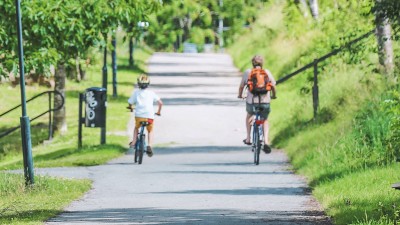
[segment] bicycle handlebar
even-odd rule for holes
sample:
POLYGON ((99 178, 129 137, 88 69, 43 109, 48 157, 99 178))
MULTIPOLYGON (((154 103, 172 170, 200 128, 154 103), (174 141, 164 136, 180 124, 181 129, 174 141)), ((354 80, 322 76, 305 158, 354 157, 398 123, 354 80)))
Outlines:
MULTIPOLYGON (((129 106, 125 107, 131 111, 129 112, 133 112, 134 108, 133 108, 129 106)), ((161 113, 155 113, 155 115, 160 116, 161 116, 161 113)))

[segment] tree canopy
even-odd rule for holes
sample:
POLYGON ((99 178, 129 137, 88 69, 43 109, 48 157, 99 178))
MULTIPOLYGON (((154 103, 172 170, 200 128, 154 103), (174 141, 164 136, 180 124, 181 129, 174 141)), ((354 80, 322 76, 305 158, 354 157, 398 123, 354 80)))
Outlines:
MULTIPOLYGON (((158 9, 162 4, 162 0, 148 0, 144 1, 138 0, 89 0, 85 1, 71 0, 67 1, 59 0, 40 0, 36 1, 22 1, 21 6, 26 71, 35 71, 41 74, 45 74, 49 72, 50 65, 55 65, 59 60, 66 61, 70 58, 73 58, 86 53, 89 47, 104 45, 106 43, 101 34, 115 30, 118 26, 133 23, 140 20, 146 15, 151 13, 158 9)), ((17 45, 15 4, 11 1, 4 0, 0 0, 0 75, 6 75, 11 72, 16 73, 18 62, 16 52, 17 45)))

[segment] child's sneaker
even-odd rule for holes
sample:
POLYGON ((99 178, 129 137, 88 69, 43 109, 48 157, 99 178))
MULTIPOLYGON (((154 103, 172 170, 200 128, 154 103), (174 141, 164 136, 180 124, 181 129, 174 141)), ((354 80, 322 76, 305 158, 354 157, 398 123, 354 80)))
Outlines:
POLYGON ((152 157, 153 156, 153 152, 151 146, 147 146, 147 151, 146 152, 149 157, 152 157))

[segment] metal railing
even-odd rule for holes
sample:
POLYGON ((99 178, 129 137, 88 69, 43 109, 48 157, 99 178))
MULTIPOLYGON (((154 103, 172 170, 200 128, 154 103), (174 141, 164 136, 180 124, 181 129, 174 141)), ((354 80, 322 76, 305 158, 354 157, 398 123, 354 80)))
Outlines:
MULTIPOLYGON (((30 119, 31 122, 44 115, 49 112, 49 123, 48 125, 49 133, 48 137, 50 141, 51 140, 53 136, 52 121, 52 112, 59 110, 62 108, 65 102, 64 98, 60 92, 56 91, 47 91, 39 94, 33 97, 26 101, 27 103, 37 98, 46 94, 48 95, 48 110, 30 119), (60 106, 56 108, 52 108, 52 103, 51 105, 52 99, 52 94, 56 94, 60 96, 62 100, 62 104, 60 104, 60 106)), ((0 133, 0 138, 2 138, 8 135, 21 127, 21 125, 18 125, 7 130, 2 133, 0 133)), ((0 113, 0 117, 1 117, 21 107, 21 103, 20 105, 16 106, 5 112, 1 114, 0 113)))
POLYGON ((314 120, 317 116, 319 104, 319 100, 318 79, 318 63, 323 61, 329 58, 350 47, 354 44, 370 36, 370 35, 375 33, 375 29, 374 29, 355 39, 342 46, 319 58, 314 59, 314 61, 295 71, 277 80, 277 85, 284 82, 288 80, 294 76, 310 68, 314 68, 313 87, 312 91, 313 97, 314 120))

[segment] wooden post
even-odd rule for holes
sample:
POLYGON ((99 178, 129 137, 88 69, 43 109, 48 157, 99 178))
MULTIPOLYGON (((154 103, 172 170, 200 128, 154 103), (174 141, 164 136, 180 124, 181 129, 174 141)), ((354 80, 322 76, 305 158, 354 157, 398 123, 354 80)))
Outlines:
POLYGON ((318 59, 315 59, 314 62, 314 82, 312 91, 313 97, 314 120, 316 119, 318 110, 319 102, 319 98, 318 81, 318 59))
POLYGON ((82 122, 83 124, 82 109, 83 108, 82 106, 84 98, 84 94, 80 93, 79 94, 79 104, 78 121, 78 148, 80 149, 82 146, 82 122))

